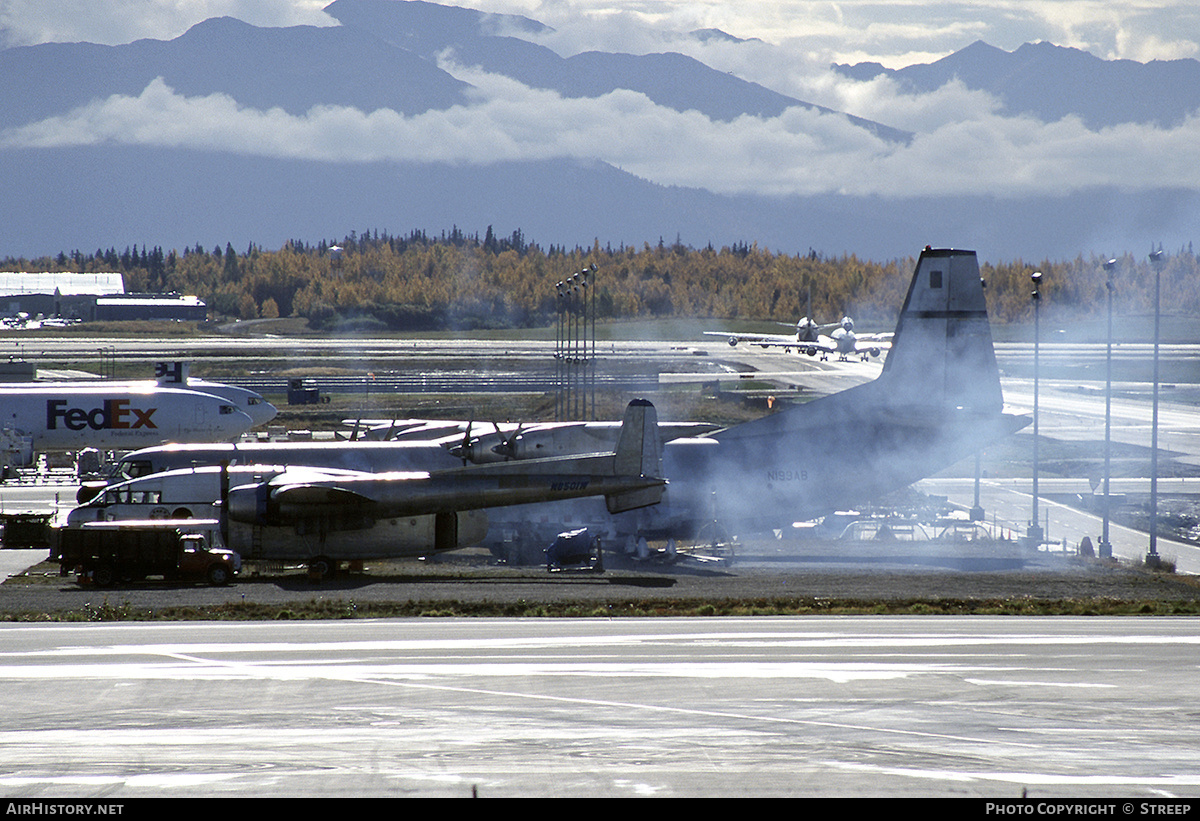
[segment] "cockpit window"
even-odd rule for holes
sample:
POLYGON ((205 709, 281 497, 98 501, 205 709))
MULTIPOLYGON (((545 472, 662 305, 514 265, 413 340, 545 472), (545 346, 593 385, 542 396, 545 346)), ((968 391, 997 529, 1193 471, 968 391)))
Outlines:
POLYGON ((161 491, 157 489, 145 490, 135 490, 128 487, 121 487, 108 490, 102 496, 102 506, 122 504, 127 505, 131 504, 138 505, 156 505, 161 503, 161 491))
POLYGON ((234 407, 227 405, 221 405, 219 411, 221 415, 228 415, 234 413, 234 407))
POLYGON ((123 476, 130 479, 148 475, 152 472, 152 465, 150 461, 146 460, 130 460, 128 461, 123 461, 119 470, 119 475, 123 476))

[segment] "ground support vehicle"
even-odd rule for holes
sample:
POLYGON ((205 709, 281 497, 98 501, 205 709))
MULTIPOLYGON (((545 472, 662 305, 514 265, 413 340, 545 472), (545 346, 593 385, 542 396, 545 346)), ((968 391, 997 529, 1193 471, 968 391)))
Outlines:
POLYGON ((549 572, 568 570, 580 570, 596 572, 604 572, 600 540, 586 528, 560 533, 546 550, 546 565, 549 572))
POLYGON ((51 522, 53 516, 49 514, 24 513, 20 514, 0 514, 0 544, 5 548, 46 548, 50 545, 51 522))
POLYGON ((76 573, 80 583, 106 587, 121 582, 134 582, 156 575, 171 581, 201 581, 217 586, 229 584, 241 568, 240 555, 223 547, 220 537, 219 523, 215 520, 174 520, 160 519, 144 521, 103 521, 56 529, 53 535, 50 559, 59 563, 61 576, 76 573))

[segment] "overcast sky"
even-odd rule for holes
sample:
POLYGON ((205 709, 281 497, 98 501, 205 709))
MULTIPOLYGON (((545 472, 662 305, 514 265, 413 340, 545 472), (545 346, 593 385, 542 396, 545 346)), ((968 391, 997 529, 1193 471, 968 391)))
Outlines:
MULTIPOLYGON (((1081 48, 1105 58, 1166 59, 1200 56, 1200 5, 1191 0, 961 0, 706 2, 702 0, 465 0, 459 4, 488 11, 526 14, 556 29, 543 43, 565 56, 584 50, 645 52, 676 50, 791 96, 916 133, 907 147, 885 143, 837 118, 795 108, 774 119, 744 117, 731 123, 712 122, 694 112, 675 113, 627 91, 592 100, 568 100, 500 78, 447 66, 477 89, 471 105, 411 117, 328 106, 300 116, 243 109, 222 95, 186 99, 158 81, 135 97, 112 98, 33 126, 0 130, 0 147, 110 142, 221 148, 242 153, 346 161, 387 159, 473 162, 560 157, 598 158, 656 183, 708 188, 721 193, 970 193, 985 190, 1003 197, 1078 190, 1096 185, 1200 187, 1200 117, 1173 129, 1131 125, 1091 132, 1073 117, 1054 123, 1000 116, 988 95, 953 86, 919 97, 901 94, 889 82, 853 83, 828 71, 829 63, 874 60, 892 67, 935 60, 980 39, 1008 51, 1037 40, 1081 48), (697 28, 717 28, 753 42, 700 44, 679 35, 697 28)), ((262 26, 334 24, 309 0, 0 0, 0 26, 8 46, 65 40, 118 44, 145 37, 172 39, 200 20, 224 15, 262 26)))

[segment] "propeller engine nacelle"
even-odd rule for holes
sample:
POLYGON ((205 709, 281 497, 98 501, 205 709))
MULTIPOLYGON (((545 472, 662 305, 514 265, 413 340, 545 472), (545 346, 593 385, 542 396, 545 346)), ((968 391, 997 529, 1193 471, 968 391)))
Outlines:
POLYGON ((505 459, 521 460, 583 454, 610 450, 615 447, 620 432, 618 428, 596 428, 589 432, 588 427, 582 424, 567 424, 547 428, 519 431, 491 449, 493 453, 505 459))
POLYGON ((463 460, 464 464, 468 462, 475 463, 488 451, 481 438, 473 438, 464 441, 457 445, 450 447, 449 450, 453 455, 463 460))
POLYGON ((462 442, 449 448, 451 453, 462 460, 464 465, 468 463, 482 464, 508 460, 514 458, 514 442, 521 434, 521 424, 507 433, 502 430, 500 425, 493 422, 493 432, 472 436, 469 423, 462 442))

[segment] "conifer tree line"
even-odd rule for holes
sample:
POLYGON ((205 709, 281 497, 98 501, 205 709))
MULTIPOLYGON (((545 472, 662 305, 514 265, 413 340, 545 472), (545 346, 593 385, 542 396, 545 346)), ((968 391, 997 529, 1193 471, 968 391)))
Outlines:
MULTIPOLYGON (((124 274, 127 291, 195 294, 207 302, 214 319, 302 317, 318 330, 351 320, 394 331, 548 326, 556 320, 556 283, 591 265, 597 266, 595 312, 601 320, 674 317, 789 322, 810 314, 820 322, 832 322, 847 314, 862 326, 891 327, 902 305, 917 255, 872 262, 851 254, 779 253, 743 242, 696 249, 679 242, 614 247, 595 241, 590 247, 540 246, 517 232, 498 238, 489 225, 483 239, 454 228, 434 238, 419 230, 402 237, 376 231, 350 234, 337 242, 292 240, 273 252, 252 244, 240 253, 229 244, 167 251, 138 246, 31 259, 6 258, 0 265, 9 271, 116 272, 124 274)), ((1067 261, 981 263, 991 321, 999 324, 1030 321, 1032 314, 1030 273, 1042 271, 1042 317, 1099 318, 1107 308, 1105 255, 1090 254, 1067 261)), ((1168 251, 1162 264, 1162 305, 1165 313, 1200 316, 1200 264, 1190 245, 1173 253, 1168 251)), ((1154 280, 1148 253, 1120 255, 1114 273, 1114 303, 1120 315, 1152 313, 1154 280)))

